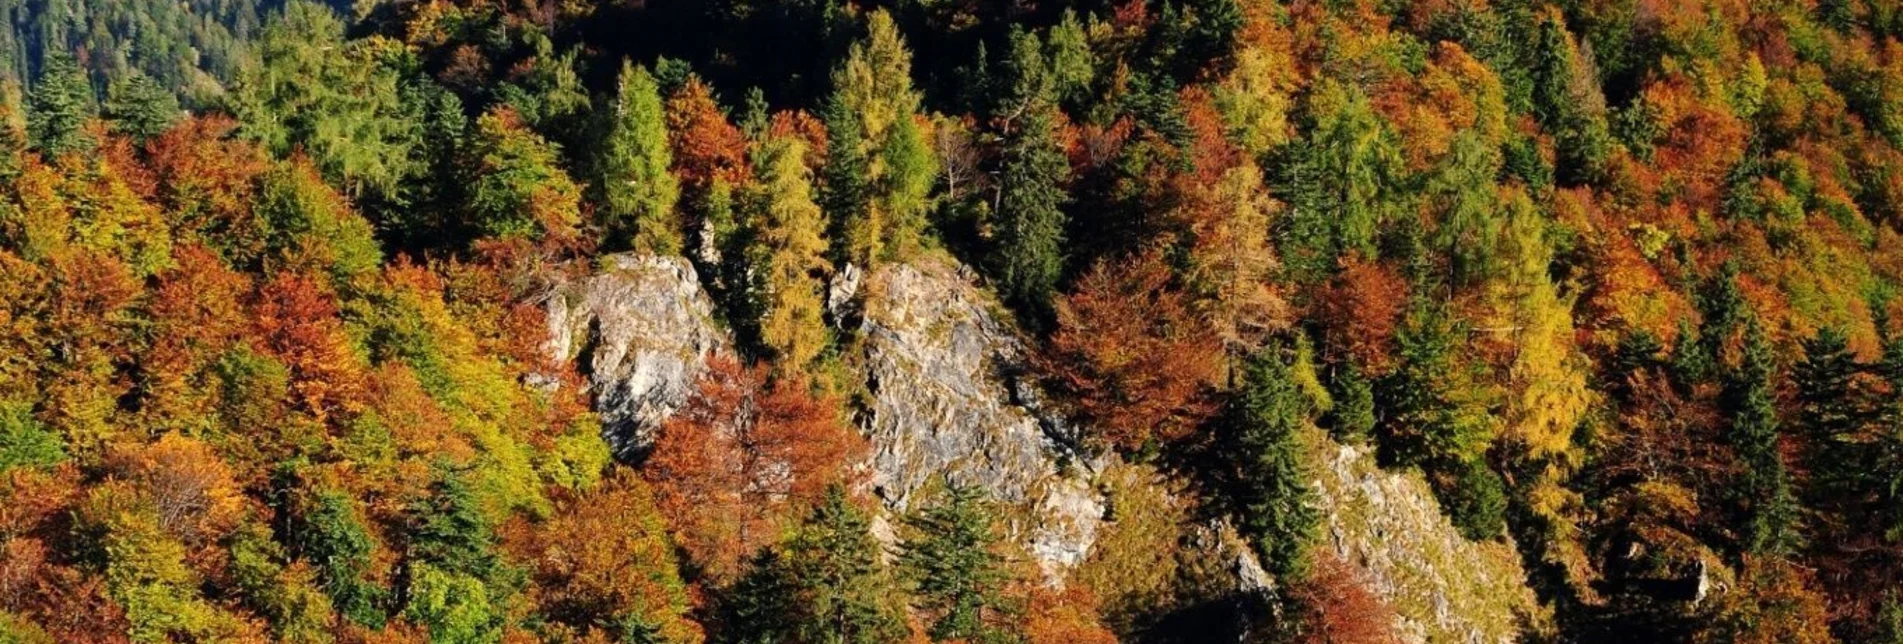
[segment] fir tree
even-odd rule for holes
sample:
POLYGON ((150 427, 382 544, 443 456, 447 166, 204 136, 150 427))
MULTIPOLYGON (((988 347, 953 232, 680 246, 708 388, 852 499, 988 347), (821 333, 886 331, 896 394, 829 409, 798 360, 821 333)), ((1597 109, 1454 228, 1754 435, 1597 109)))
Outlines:
POLYGON ((659 86, 646 69, 624 60, 606 138, 601 142, 598 180, 602 203, 598 213, 606 235, 608 248, 631 248, 640 252, 670 256, 682 252, 681 226, 674 209, 681 191, 676 177, 669 171, 672 160, 659 86))
POLYGON ((1779 451, 1779 430, 1774 390, 1776 373, 1775 354, 1758 321, 1754 318, 1747 323, 1742 361, 1727 383, 1726 406, 1732 416, 1728 437, 1745 469, 1738 489, 1746 514, 1745 546, 1747 551, 1756 554, 1782 554, 1791 552, 1799 545, 1795 527, 1797 508, 1786 468, 1779 451))
POLYGON ((1857 439, 1853 434, 1862 424, 1863 413, 1853 391, 1853 380, 1859 368, 1842 331, 1835 328, 1824 328, 1814 337, 1804 342, 1805 358, 1794 366, 1793 375, 1799 404, 1797 420, 1810 448, 1810 469, 1813 482, 1821 490, 1835 488, 1860 476, 1863 469, 1857 462, 1848 446, 1857 439))
POLYGON ((108 97, 105 107, 105 115, 116 131, 126 133, 139 140, 144 140, 158 135, 166 130, 182 116, 176 96, 151 78, 141 74, 136 74, 116 81, 108 90, 108 97))
POLYGON ((89 149, 95 144, 85 129, 86 122, 95 116, 96 98, 86 73, 71 56, 63 53, 52 53, 47 56, 40 74, 29 95, 28 116, 28 136, 32 146, 50 160, 89 149))
POLYGON ((1006 635, 992 624, 1001 609, 1001 591, 1006 578, 1003 558, 996 550, 999 538, 992 527, 993 519, 979 488, 951 485, 941 503, 926 508, 907 520, 917 535, 904 543, 899 562, 925 607, 936 615, 927 632, 938 641, 996 642, 1006 635))
POLYGON ((834 485, 789 541, 776 550, 765 551, 755 558, 752 570, 736 583, 722 609, 730 630, 722 639, 742 643, 823 642, 842 644, 880 644, 903 639, 906 629, 900 607, 894 602, 896 587, 883 565, 878 543, 869 532, 870 519, 849 502, 842 487, 834 485))
POLYGON ((1014 96, 1021 96, 1023 106, 1005 134, 995 243, 990 260, 1000 293, 1011 304, 1039 319, 1045 316, 1063 271, 1066 216, 1062 209, 1067 199, 1065 188, 1070 169, 1067 158, 1055 138, 1056 107, 1048 99, 1049 86, 1034 35, 1015 38, 1011 64, 1014 71, 1014 96))
POLYGON ((1271 348, 1251 358, 1244 367, 1243 379, 1227 416, 1235 444, 1235 469, 1241 489, 1242 525, 1264 557, 1265 568, 1279 579, 1292 580, 1306 576, 1310 568, 1309 552, 1322 519, 1315 507, 1314 491, 1308 487, 1307 447, 1302 436, 1311 406, 1280 356, 1271 348))

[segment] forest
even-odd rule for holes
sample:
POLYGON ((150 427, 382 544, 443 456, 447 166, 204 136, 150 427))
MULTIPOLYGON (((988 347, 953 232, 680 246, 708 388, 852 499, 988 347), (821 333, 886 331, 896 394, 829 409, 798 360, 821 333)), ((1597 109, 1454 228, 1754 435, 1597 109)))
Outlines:
POLYGON ((1216 641, 1367 644, 1456 640, 1419 628, 1391 578, 1348 551, 1326 474, 1339 453, 1368 454, 1377 471, 1419 483, 1460 541, 1513 553, 1532 602, 1506 642, 1903 643, 1903 0, 0 0, 0 642, 1007 644, 1216 641), (1108 498, 1089 551, 1055 569, 1026 542, 1032 511, 971 479, 929 471, 901 498, 873 483, 875 399, 903 386, 868 376, 868 327, 844 313, 841 284, 889 267, 956 265, 1025 354, 996 404, 1054 410, 1044 429, 1063 473, 1108 498), (623 257, 684 265, 731 347, 707 356, 680 406, 634 441, 613 421, 589 360, 550 349, 551 306, 623 257), (1241 590, 1186 562, 1195 525, 1223 525, 1260 581, 1241 590), (1105 472, 1140 472, 1138 494, 1105 472))

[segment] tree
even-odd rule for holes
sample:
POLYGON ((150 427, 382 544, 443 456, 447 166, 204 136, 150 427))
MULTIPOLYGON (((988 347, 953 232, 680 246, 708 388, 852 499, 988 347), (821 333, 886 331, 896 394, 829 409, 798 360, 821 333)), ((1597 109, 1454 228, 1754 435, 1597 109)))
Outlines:
POLYGON ((1573 183, 1590 182, 1602 177, 1613 144, 1605 114, 1605 99, 1599 87, 1599 75, 1588 49, 1581 49, 1567 29, 1563 15, 1557 10, 1546 10, 1540 15, 1535 51, 1538 59, 1533 62, 1534 108, 1542 123, 1555 133, 1560 179, 1573 183))
POLYGON ((1325 277, 1338 259, 1354 252, 1369 258, 1377 256, 1376 231, 1395 214, 1400 178, 1405 169, 1391 130, 1359 89, 1326 79, 1311 93, 1309 110, 1314 120, 1309 137, 1295 149, 1284 180, 1291 213, 1283 231, 1283 256, 1298 279, 1310 280, 1325 277))
POLYGON ((125 133, 140 141, 147 140, 164 132, 182 117, 176 95, 149 77, 142 74, 135 74, 115 82, 109 87, 104 113, 116 131, 125 133))
POLYGON ((289 539, 295 551, 317 566, 319 585, 331 599, 342 617, 364 626, 381 627, 384 623, 388 590, 376 582, 372 575, 377 542, 368 530, 357 506, 347 494, 335 490, 318 490, 298 495, 294 509, 294 529, 289 539))
POLYGON ((1863 475, 1864 465, 1853 454, 1852 444, 1860 438, 1854 434, 1862 428, 1864 414, 1852 386, 1860 368, 1848 347, 1845 334, 1837 328, 1827 327, 1803 343, 1805 358, 1792 367, 1792 379, 1796 387, 1798 403, 1797 421, 1809 447, 1808 465, 1814 485, 1821 491, 1835 489, 1863 475))
POLYGON ((385 38, 345 39, 346 26, 330 7, 310 0, 293 0, 259 32, 256 43, 257 59, 241 69, 230 104, 233 113, 244 125, 245 134, 281 156, 300 148, 308 152, 327 176, 353 197, 371 194, 393 199, 401 195, 404 182, 423 171, 413 150, 420 144, 419 120, 411 119, 401 98, 400 44, 385 38))
POLYGON ((731 358, 716 357, 702 377, 696 396, 661 429, 641 474, 655 489, 656 502, 674 537, 692 561, 711 579, 727 580, 737 576, 744 557, 776 541, 792 513, 818 501, 826 487, 845 478, 848 464, 863 446, 862 439, 840 422, 837 400, 813 397, 798 380, 783 378, 769 382, 765 367, 745 368, 731 358))
POLYGON ((1181 438, 1214 409, 1208 394, 1221 376, 1222 348, 1189 310, 1183 294, 1172 285, 1170 272, 1160 252, 1153 251, 1121 261, 1102 260, 1079 280, 1075 292, 1062 298, 1056 306, 1057 327, 1038 363, 1050 384, 1073 403, 1080 419, 1100 433, 1091 439, 1132 451, 1150 442, 1181 438))
POLYGON ((625 468, 594 489, 576 496, 520 540, 511 550, 530 553, 531 559, 526 563, 533 586, 531 594, 539 611, 550 619, 580 629, 601 629, 616 623, 644 625, 652 642, 699 641, 700 627, 688 619, 689 595, 678 570, 678 561, 649 487, 625 468))
POLYGON ((659 86, 644 66, 636 66, 624 58, 606 135, 601 145, 597 180, 602 200, 597 216, 602 222, 608 248, 631 248, 640 252, 669 255, 681 252, 681 227, 674 210, 681 190, 677 178, 669 171, 673 161, 659 86))
POLYGON ((1004 136, 994 244, 989 254, 989 263, 1004 300, 1035 318, 1044 318, 1063 271, 1066 216, 1062 208, 1068 199, 1065 188, 1070 172, 1069 161, 1055 137, 1059 113, 1049 97, 1049 84, 1035 35, 1019 34, 1013 38, 1012 66, 1018 78, 1014 94, 1018 100, 1004 136))
MULTIPOLYGON (((843 65, 833 73, 834 94, 829 103, 829 132, 834 138, 828 154, 841 154, 841 164, 863 164, 863 177, 849 180, 833 200, 839 208, 831 214, 840 221, 844 258, 862 266, 887 257, 902 257, 916 251, 925 229, 929 192, 938 170, 915 120, 921 98, 911 85, 911 57, 890 15, 881 8, 869 14, 867 39, 852 46, 843 65), (864 191, 849 189, 854 183, 864 191)), ((829 178, 845 176, 848 166, 827 172, 829 178)))
POLYGON ((1731 424, 1727 436, 1744 468, 1737 492, 1746 517, 1744 550, 1750 554, 1772 556, 1791 552, 1799 545, 1796 524, 1798 508, 1778 444, 1780 437, 1774 389, 1776 373, 1775 355, 1757 319, 1753 316, 1747 324, 1741 363, 1728 377, 1725 406, 1731 414, 1731 424))
POLYGON ((759 145, 755 151, 758 180, 753 197, 751 265, 761 283, 764 319, 760 321, 760 341, 776 356, 779 367, 790 373, 806 373, 827 345, 828 337, 823 318, 823 286, 829 266, 825 258, 828 242, 822 235, 825 229, 824 213, 811 197, 810 172, 804 162, 806 146, 799 138, 778 135, 759 145))
POLYGON ((1234 471, 1238 481, 1241 525, 1263 556, 1264 567, 1279 580, 1295 581, 1311 573, 1310 551, 1318 534, 1321 518, 1315 506, 1315 493, 1310 487, 1309 446, 1305 443, 1310 404, 1292 377, 1289 367, 1274 348, 1267 348, 1252 356, 1243 367, 1241 381, 1225 418, 1233 443, 1234 471))
POLYGON ((47 54, 39 77, 28 96, 28 139, 48 160, 91 149, 96 143, 84 126, 96 115, 96 97, 86 73, 70 55, 60 51, 47 54))
POLYGON ((994 519, 979 488, 950 485, 941 500, 906 519, 915 535, 903 543, 898 563, 926 609, 935 616, 927 632, 933 639, 978 642, 998 641, 1005 636, 998 623, 1008 608, 1002 604, 1002 590, 1007 578, 1002 555, 997 551, 999 538, 992 526, 994 519))
POLYGON ((732 630, 721 639, 738 642, 836 642, 842 644, 872 644, 903 640, 907 630, 893 579, 883 564, 878 542, 870 535, 868 516, 848 500, 843 489, 832 485, 788 542, 755 558, 753 570, 736 584, 729 598, 723 603, 724 623, 732 630))
POLYGON ((559 149, 528 128, 513 111, 503 108, 484 115, 478 121, 470 155, 475 162, 470 171, 468 208, 477 231, 487 236, 561 242, 575 238, 576 227, 580 222, 579 189, 559 164, 559 149))

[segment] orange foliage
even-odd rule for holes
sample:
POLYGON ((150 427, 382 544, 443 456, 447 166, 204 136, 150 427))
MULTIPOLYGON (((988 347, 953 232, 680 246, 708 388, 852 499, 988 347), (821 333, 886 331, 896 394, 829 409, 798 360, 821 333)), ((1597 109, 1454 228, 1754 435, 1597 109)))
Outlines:
POLYGON ((697 395, 660 430, 642 474, 655 488, 657 502, 683 549, 715 579, 725 579, 738 571, 742 558, 779 539, 782 524, 822 496, 827 485, 843 480, 863 449, 863 439, 841 421, 838 400, 806 393, 804 386, 784 378, 770 383, 765 365, 747 369, 729 357, 714 357, 701 379, 697 395))
POLYGON ((1394 339, 1399 319, 1408 297, 1406 281, 1395 270, 1378 262, 1351 257, 1343 260, 1339 275, 1315 295, 1313 313, 1322 324, 1324 349, 1332 361, 1352 360, 1370 375, 1385 375, 1393 366, 1394 339))
POLYGON ((1038 361, 1048 380, 1073 403, 1080 418, 1098 433, 1093 438, 1127 449, 1135 449, 1154 439, 1171 440, 1182 437, 1215 409, 1209 394, 1221 378, 1222 348, 1188 306, 1182 293, 1172 285, 1169 268, 1160 252, 1151 251, 1123 261, 1101 261, 1081 278, 1074 292, 1056 303, 1057 327, 1045 353, 1038 361))
POLYGON ((244 498, 229 467, 206 443, 171 432, 155 442, 115 454, 110 464, 114 472, 132 482, 149 498, 157 515, 160 528, 190 548, 215 542, 237 525, 245 510, 244 498))
POLYGON ((359 358, 352 351, 332 295, 323 288, 323 281, 294 273, 280 272, 260 289, 255 310, 254 324, 263 346, 288 367, 292 374, 292 389, 297 402, 320 420, 336 412, 356 410, 363 394, 363 376, 359 358))
POLYGON ((1369 588, 1365 573, 1344 561, 1330 551, 1325 551, 1317 559, 1316 566, 1311 576, 1297 585, 1293 591, 1299 604, 1304 628, 1300 641, 1309 644, 1395 644, 1401 641, 1395 627, 1397 616, 1393 607, 1369 588))
POLYGON ((264 253, 266 229, 251 209, 260 176, 270 168, 269 161, 256 146, 233 137, 237 124, 226 116, 191 117, 146 144, 149 162, 159 179, 158 195, 169 223, 182 234, 191 235, 226 252, 225 259, 234 262, 253 262, 264 253))
POLYGON ((694 190, 704 190, 716 180, 734 184, 743 183, 750 175, 750 167, 746 160, 747 141, 743 133, 728 120, 714 100, 710 89, 698 79, 691 79, 667 101, 666 115, 673 155, 674 169, 683 185, 694 190))
POLYGON ((1114 644, 1118 641, 1115 635, 1097 620, 1098 602, 1094 595, 1080 584, 1071 584, 1059 590, 1031 581, 1023 591, 1026 610, 1022 618, 1021 631, 1026 644, 1114 644))
POLYGON ((509 534, 511 550, 522 553, 534 584, 530 591, 533 601, 548 618, 584 631, 620 617, 633 616, 657 628, 665 642, 697 642, 703 638, 698 626, 682 618, 687 596, 676 571, 673 549, 655 507, 653 494, 645 483, 630 474, 609 477, 598 487, 574 499, 543 524, 509 534))

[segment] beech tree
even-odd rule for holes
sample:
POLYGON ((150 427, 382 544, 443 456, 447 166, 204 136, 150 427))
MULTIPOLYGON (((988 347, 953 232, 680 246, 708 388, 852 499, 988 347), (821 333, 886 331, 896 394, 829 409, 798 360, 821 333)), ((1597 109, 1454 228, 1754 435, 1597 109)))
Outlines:
POLYGON ((1171 275, 1160 252, 1153 251, 1121 261, 1102 261, 1079 279, 1075 292, 1061 299, 1056 306, 1056 329, 1040 363, 1052 385, 1072 400, 1081 418, 1101 431, 1094 439, 1123 449, 1134 450, 1153 440, 1166 441, 1183 437, 1215 409, 1209 394, 1221 376, 1222 348, 1189 309, 1184 295, 1171 284, 1171 275))

